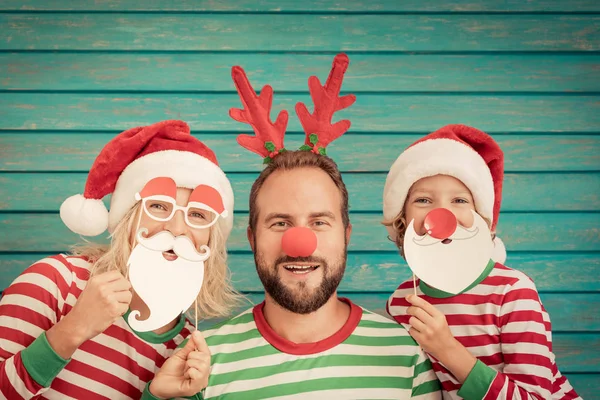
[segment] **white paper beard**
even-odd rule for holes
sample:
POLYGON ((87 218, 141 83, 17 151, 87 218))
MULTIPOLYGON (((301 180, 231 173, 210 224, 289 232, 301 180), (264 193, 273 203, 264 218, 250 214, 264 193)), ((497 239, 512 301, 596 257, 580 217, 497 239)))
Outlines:
POLYGON ((474 223, 472 227, 465 228, 458 225, 456 231, 448 238, 453 240, 447 244, 441 243, 442 239, 433 238, 427 234, 420 236, 414 231, 414 220, 411 221, 406 231, 403 248, 405 257, 409 266, 415 275, 431 287, 453 294, 458 294, 474 282, 485 269, 490 259, 494 247, 489 227, 483 218, 473 211, 474 223))
POLYGON ((150 317, 145 320, 138 320, 139 310, 132 310, 128 318, 128 322, 132 329, 139 332, 153 331, 167 325, 190 307, 199 294, 203 282, 204 272, 204 261, 210 257, 210 249, 206 246, 202 246, 203 253, 198 253, 190 239, 184 236, 174 237, 169 231, 162 231, 150 238, 145 238, 141 233, 147 233, 147 229, 141 229, 136 236, 138 243, 133 250, 128 260, 129 274, 129 279, 135 291, 150 309, 150 317), (178 258, 172 261, 166 260, 161 253, 173 249, 178 258))

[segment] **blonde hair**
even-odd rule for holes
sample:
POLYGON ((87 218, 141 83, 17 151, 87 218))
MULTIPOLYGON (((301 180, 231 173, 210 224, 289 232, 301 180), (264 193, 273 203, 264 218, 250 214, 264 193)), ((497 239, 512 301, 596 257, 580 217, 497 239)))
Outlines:
MULTIPOLYGON (((246 298, 234 289, 231 282, 230 272, 227 265, 227 252, 222 229, 218 223, 210 228, 208 245, 211 249, 211 255, 205 263, 205 275, 202 289, 197 297, 198 311, 198 320, 223 317, 229 316, 234 309, 242 305, 242 299, 246 298)), ((111 234, 111 245, 101 245, 88 242, 75 246, 72 250, 72 254, 84 257, 93 265, 90 271, 90 277, 109 271, 116 270, 120 271, 126 277, 128 272, 127 262, 132 250, 131 232, 135 227, 140 211, 140 201, 127 212, 111 234)), ((196 319, 195 309, 193 305, 186 313, 189 319, 193 321, 196 319)))

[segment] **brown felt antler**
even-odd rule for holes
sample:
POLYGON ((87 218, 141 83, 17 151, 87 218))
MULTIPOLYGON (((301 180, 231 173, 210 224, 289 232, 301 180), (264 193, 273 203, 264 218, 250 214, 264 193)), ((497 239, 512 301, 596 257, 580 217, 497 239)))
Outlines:
POLYGON ((331 121, 334 113, 350 106, 355 102, 356 98, 353 94, 339 97, 344 75, 349 65, 348 55, 342 53, 337 55, 334 59, 331 71, 323 87, 316 76, 310 76, 309 81, 309 90, 315 107, 313 114, 309 113, 304 103, 298 103, 295 108, 306 135, 305 144, 299 149, 304 150, 310 150, 316 153, 325 155, 327 145, 344 134, 349 129, 351 124, 349 120, 342 120, 332 125, 331 121))
POLYGON ((274 124, 270 121, 270 113, 272 105, 273 90, 270 85, 265 85, 261 91, 259 96, 257 96, 248 79, 243 69, 237 65, 232 68, 232 77, 241 100, 244 107, 243 109, 231 108, 229 113, 231 117, 237 121, 251 125, 255 133, 255 136, 244 134, 239 135, 237 138, 238 143, 243 147, 264 157, 264 163, 269 163, 273 157, 282 151, 285 151, 284 144, 284 137, 288 121, 288 113, 284 109, 280 112, 274 124))

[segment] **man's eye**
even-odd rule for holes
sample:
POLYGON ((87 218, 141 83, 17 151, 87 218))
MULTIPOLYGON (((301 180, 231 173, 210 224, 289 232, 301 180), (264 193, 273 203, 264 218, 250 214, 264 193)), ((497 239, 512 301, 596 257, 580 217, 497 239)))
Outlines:
POLYGON ((284 221, 279 221, 274 223, 273 222, 272 227, 283 227, 287 226, 287 223, 284 221))

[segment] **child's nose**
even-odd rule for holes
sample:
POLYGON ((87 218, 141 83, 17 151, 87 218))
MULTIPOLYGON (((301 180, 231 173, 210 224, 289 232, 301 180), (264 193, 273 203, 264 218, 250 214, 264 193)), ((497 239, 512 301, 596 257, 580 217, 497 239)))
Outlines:
POLYGON ((307 257, 313 254, 317 246, 317 238, 315 234, 311 229, 304 227, 295 227, 287 230, 282 237, 282 248, 285 254, 291 257, 307 257))
POLYGON ((456 231, 457 225, 457 219, 451 211, 445 208, 436 208, 427 214, 424 221, 424 227, 429 235, 437 239, 444 239, 448 238, 456 231))

